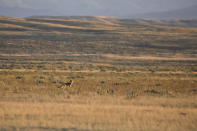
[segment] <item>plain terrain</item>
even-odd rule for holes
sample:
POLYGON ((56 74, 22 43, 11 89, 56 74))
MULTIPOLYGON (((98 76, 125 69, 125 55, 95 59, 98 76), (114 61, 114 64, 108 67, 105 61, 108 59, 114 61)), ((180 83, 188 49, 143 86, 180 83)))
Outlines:
POLYGON ((197 40, 196 20, 175 20, 167 21, 144 19, 123 19, 111 17, 36 17, 22 18, 0 17, 0 130, 53 130, 76 131, 105 131, 155 130, 170 130, 175 131, 196 130, 197 126, 197 40), (64 89, 57 88, 62 84, 72 79, 74 82, 72 86, 64 89))

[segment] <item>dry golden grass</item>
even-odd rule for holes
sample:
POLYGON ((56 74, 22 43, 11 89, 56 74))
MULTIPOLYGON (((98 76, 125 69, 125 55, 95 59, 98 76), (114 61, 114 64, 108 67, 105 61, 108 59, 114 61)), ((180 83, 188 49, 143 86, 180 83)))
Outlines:
POLYGON ((50 71, 38 70, 32 71, 27 69, 23 71, 19 71, 16 69, 10 70, 2 69, 0 72, 0 130, 46 130, 95 131, 101 130, 104 131, 110 131, 151 130, 183 131, 187 130, 194 131, 197 127, 197 105, 196 88, 197 80, 194 72, 185 72, 187 71, 169 73, 166 71, 153 73, 145 71, 145 67, 140 67, 141 71, 130 73, 132 72, 114 72, 106 71, 94 72, 88 71, 58 72, 58 70, 50 71), (70 79, 74 79, 74 85, 65 89, 56 88, 62 83, 70 79))
POLYGON ((142 97, 136 98, 132 100, 126 100, 120 97, 111 97, 91 96, 87 97, 73 97, 65 99, 54 101, 45 101, 39 100, 31 102, 19 101, 20 102, 10 101, 0 101, 0 125, 1 129, 12 130, 64 130, 86 130, 95 131, 99 130, 106 131, 113 131, 148 130, 175 131, 196 130, 197 126, 197 108, 197 97, 175 98, 142 97))
POLYGON ((40 19, 44 21, 40 21, 37 18, 38 21, 29 21, 25 19, 21 18, 1 18, 0 16, 0 19, 6 20, 10 22, 12 23, 10 23, 2 24, 1 27, 17 28, 22 29, 28 29, 32 30, 34 28, 29 28, 29 26, 37 27, 52 28, 72 29, 89 30, 107 30, 112 31, 116 29, 116 26, 118 26, 118 24, 114 24, 109 22, 105 22, 103 25, 103 22, 91 21, 85 21, 81 22, 80 20, 67 20, 49 19, 40 19), (75 26, 63 24, 53 23, 53 21, 66 22, 74 22, 78 23, 78 26, 75 26), (93 27, 85 27, 79 25, 81 24, 85 24, 83 23, 94 25, 93 27), (17 25, 16 25, 18 21, 19 23, 17 24, 24 25, 25 27, 17 25), (45 21, 43 20, 48 20, 48 22, 43 22, 45 21))

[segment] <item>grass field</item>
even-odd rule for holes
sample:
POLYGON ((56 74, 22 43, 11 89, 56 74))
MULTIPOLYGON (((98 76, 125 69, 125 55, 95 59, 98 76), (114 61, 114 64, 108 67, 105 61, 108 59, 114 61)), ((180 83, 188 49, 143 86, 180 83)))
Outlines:
POLYGON ((20 18, 0 17, 0 130, 22 130, 29 131, 27 130, 76 131, 140 131, 153 130, 184 131, 188 130, 195 131, 197 128, 197 43, 197 27, 192 27, 196 22, 194 19, 191 26, 188 21, 162 21, 143 19, 145 20, 122 19, 110 17, 42 17, 20 18), (58 88, 64 83, 70 80, 74 80, 73 85, 64 89, 58 88))

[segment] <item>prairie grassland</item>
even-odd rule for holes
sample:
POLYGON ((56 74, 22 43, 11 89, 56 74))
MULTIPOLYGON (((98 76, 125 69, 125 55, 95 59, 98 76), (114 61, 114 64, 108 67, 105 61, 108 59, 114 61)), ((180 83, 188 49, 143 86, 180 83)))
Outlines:
POLYGON ((0 126, 0 130, 23 130, 27 131, 31 130, 92 131, 109 131, 154 130, 183 131, 188 130, 195 131, 197 128, 197 78, 197 29, 195 20, 187 21, 161 21, 145 19, 144 20, 132 19, 122 19, 110 17, 44 17, 16 18, 0 17, 0 126), (64 89, 56 88, 70 80, 74 81, 73 86, 64 89))
POLYGON ((0 118, 1 122, 0 125, 2 130, 70 130, 89 131, 100 130, 107 131, 111 130, 115 131, 144 130, 171 130, 175 131, 196 130, 197 114, 197 110, 196 97, 182 98, 165 98, 139 97, 135 99, 129 101, 124 99, 119 98, 103 97, 90 96, 88 97, 70 98, 60 102, 32 101, 34 102, 18 102, 12 101, 0 102, 1 107, 0 114, 0 118))
POLYGON ((94 64, 86 65, 75 64, 67 65, 67 70, 62 69, 60 64, 54 64, 52 69, 47 63, 44 67, 36 66, 29 69, 25 67, 30 64, 19 63, 11 66, 7 63, 4 69, 0 69, 0 130, 47 130, 86 131, 114 131, 147 130, 171 130, 175 131, 196 130, 197 116, 197 87, 196 66, 175 66, 163 65, 155 67, 153 66, 131 66, 131 67, 94 64), (56 88, 70 79, 74 80, 74 84, 70 87, 63 89, 56 88), (20 69, 16 69, 19 65, 20 69))
POLYGON ((100 130, 105 131, 148 130, 196 130, 197 114, 197 87, 196 89, 197 82, 196 73, 184 71, 180 72, 171 72, 167 71, 161 72, 148 72, 141 69, 146 67, 140 67, 141 71, 135 72, 118 72, 102 71, 94 72, 88 71, 84 72, 72 71, 62 72, 37 70, 35 71, 21 70, 20 72, 14 69, 0 71, 0 82, 1 86, 0 91, 0 126, 1 130, 49 130, 92 131, 96 131, 100 130), (74 82, 73 86, 65 89, 61 89, 57 88, 60 84, 69 80, 73 78, 74 82))

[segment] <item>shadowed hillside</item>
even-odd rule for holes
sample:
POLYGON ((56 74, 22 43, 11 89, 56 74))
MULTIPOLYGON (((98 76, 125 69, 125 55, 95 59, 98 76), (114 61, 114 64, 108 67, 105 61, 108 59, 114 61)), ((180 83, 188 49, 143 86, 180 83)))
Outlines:
POLYGON ((162 18, 156 19, 150 19, 149 17, 141 18, 136 17, 132 18, 124 18, 114 17, 96 16, 31 16, 33 17, 28 17, 27 19, 35 21, 37 21, 41 20, 41 22, 43 18, 48 19, 53 19, 70 20, 87 21, 91 21, 96 22, 94 21, 101 22, 106 22, 106 21, 114 23, 125 24, 131 24, 148 25, 156 25, 163 26, 186 27, 197 27, 197 20, 195 19, 180 19, 182 18, 176 19, 166 19, 162 20, 162 18))
MULTIPOLYGON (((100 17, 69 17, 65 19, 47 18, 38 18, 34 17, 30 18, 16 18, 0 17, 0 53, 5 54, 9 53, 14 54, 18 53, 21 54, 58 54, 73 53, 77 54, 81 53, 88 54, 111 54, 133 56, 142 56, 146 55, 153 56, 164 56, 168 54, 173 55, 191 56, 196 55, 197 46, 196 43, 197 28, 190 28, 162 26, 160 25, 170 25, 169 21, 150 20, 124 19, 100 17)), ((170 24, 176 26, 184 25, 189 26, 195 26, 196 21, 188 22, 190 21, 175 21, 170 24)))

